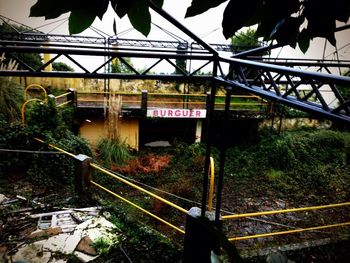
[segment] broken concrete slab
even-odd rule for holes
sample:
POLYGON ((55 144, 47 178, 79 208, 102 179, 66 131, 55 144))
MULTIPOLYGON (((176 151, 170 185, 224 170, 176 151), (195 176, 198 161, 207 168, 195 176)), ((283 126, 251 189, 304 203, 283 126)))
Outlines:
POLYGON ((78 251, 91 256, 96 256, 98 254, 96 250, 93 245, 93 242, 89 236, 86 236, 82 238, 76 248, 76 251, 78 251))
MULTIPOLYGON (((54 257, 55 253, 60 253, 63 255, 75 255, 84 262, 88 262, 98 257, 98 252, 94 246, 94 243, 103 240, 108 249, 114 244, 118 243, 122 237, 119 229, 104 217, 99 215, 100 209, 96 208, 85 208, 83 209, 72 209, 31 215, 32 220, 37 218, 37 229, 28 236, 28 239, 34 239, 31 244, 25 244, 21 247, 19 247, 12 259, 21 260, 30 263, 26 257, 28 256, 30 260, 33 258, 33 262, 58 262, 54 257), (36 240, 41 238, 41 240, 36 240)), ((65 261, 59 258, 60 262, 65 262, 65 261)))

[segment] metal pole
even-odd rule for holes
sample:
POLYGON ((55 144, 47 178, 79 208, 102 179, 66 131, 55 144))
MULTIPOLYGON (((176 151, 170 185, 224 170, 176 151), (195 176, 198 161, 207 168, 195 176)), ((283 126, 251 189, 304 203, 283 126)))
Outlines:
MULTIPOLYGON (((219 247, 219 240, 207 229, 201 220, 206 220, 213 221, 213 215, 211 220, 206 218, 202 218, 200 208, 196 207, 192 207, 188 212, 186 216, 186 225, 184 242, 184 246, 183 263, 192 263, 196 262, 205 263, 211 263, 211 252, 217 247, 219 247)), ((207 212, 207 216, 211 216, 207 212)))
POLYGON ((225 106, 224 117, 222 125, 222 132, 221 143, 220 156, 219 171, 218 178, 217 193, 216 208, 215 219, 215 223, 218 227, 220 224, 220 214, 222 198, 223 181, 224 173, 224 167, 226 155, 227 143, 226 141, 227 137, 227 124, 229 120, 230 104, 231 99, 232 87, 227 87, 226 90, 225 106))
POLYGON ((210 94, 207 95, 207 109, 206 130, 206 147, 205 162, 204 169, 203 182, 202 191, 201 212, 201 216, 204 217, 205 215, 206 207, 207 203, 208 187, 208 174, 210 162, 211 153, 212 137, 212 129, 211 124, 213 120, 214 116, 215 98, 216 89, 216 85, 217 84, 213 83, 210 94))

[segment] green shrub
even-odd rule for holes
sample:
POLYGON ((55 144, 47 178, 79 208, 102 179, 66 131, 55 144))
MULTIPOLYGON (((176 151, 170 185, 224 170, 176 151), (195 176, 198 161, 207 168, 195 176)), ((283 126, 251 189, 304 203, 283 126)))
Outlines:
POLYGON ((131 154, 127 144, 118 137, 118 138, 114 139, 104 138, 99 141, 97 146, 98 150, 98 156, 104 165, 109 166, 109 167, 113 165, 120 165, 125 163, 125 161, 131 158, 131 154))
POLYGON ((23 100, 23 91, 24 93, 23 87, 16 83, 9 80, 9 78, 1 77, 0 80, 0 120, 8 122, 14 122, 20 120, 20 110, 21 104, 23 100))
MULTIPOLYGON (((19 124, 11 124, 4 122, 0 131, 0 146, 7 149, 13 149, 39 151, 47 151, 56 152, 46 144, 34 140, 34 137, 38 137, 46 142, 57 146, 68 152, 75 154, 84 154, 92 157, 92 153, 86 141, 82 138, 73 134, 67 127, 62 119, 61 112, 58 111, 53 103, 50 100, 47 104, 34 102, 27 108, 26 123, 24 128, 19 124)), ((31 181, 47 187, 51 187, 55 186, 60 187, 64 185, 72 188, 75 172, 75 159, 65 154, 47 153, 31 153, 11 153, 4 156, 4 162, 1 162, 0 169, 5 175, 11 172, 19 170, 23 174, 27 176, 31 181)))
POLYGON ((277 187, 287 189, 308 188, 319 192, 344 191, 350 182, 349 174, 350 138, 350 134, 348 133, 329 130, 312 130, 308 131, 298 131, 286 132, 279 136, 275 134, 265 135, 258 144, 245 147, 233 147, 227 151, 227 157, 225 165, 225 175, 237 178, 256 178, 265 179, 273 185, 277 187))

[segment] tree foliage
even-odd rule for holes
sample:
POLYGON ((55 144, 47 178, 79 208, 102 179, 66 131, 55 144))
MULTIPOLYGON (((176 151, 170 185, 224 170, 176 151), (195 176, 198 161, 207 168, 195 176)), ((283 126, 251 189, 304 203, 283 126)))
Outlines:
POLYGON ((133 65, 130 58, 126 57, 128 58, 122 58, 123 61, 117 58, 113 59, 111 66, 111 72, 114 73, 133 73, 133 70, 130 68, 134 66, 133 65), (125 63, 123 62, 124 60, 125 62, 125 63))
POLYGON ((73 72, 74 70, 74 69, 65 63, 63 62, 53 62, 52 65, 53 70, 56 71, 66 71, 73 72))
MULTIPOLYGON (((13 55, 17 56, 17 57, 30 67, 34 69, 36 69, 43 65, 41 55, 36 53, 15 53, 14 51, 13 55)), ((0 25, 0 33, 5 35, 6 37, 6 34, 19 34, 22 32, 28 31, 28 28, 25 27, 12 24, 10 24, 4 23, 0 25)), ((1 61, 1 63, 8 64, 10 60, 10 58, 6 58, 5 60, 1 61)), ((19 63, 18 68, 19 69, 23 69, 24 67, 20 64, 19 63)))
MULTIPOLYGON (((188 8, 185 17, 192 17, 203 13, 223 3, 227 3, 223 16, 222 26, 224 36, 229 39, 240 29, 248 26, 257 25, 257 34, 267 40, 276 40, 279 44, 288 45, 295 48, 297 44, 304 53, 308 48, 311 40, 317 37, 326 38, 332 45, 336 44, 335 34, 337 21, 347 23, 350 13, 350 1, 346 0, 238 0, 192 0, 191 4, 188 8)), ((47 19, 55 18, 64 13, 70 12, 69 23, 69 30, 72 35, 81 32, 91 25, 96 17, 102 18, 107 9, 109 3, 120 18, 127 15, 133 27, 146 36, 149 34, 151 27, 151 17, 149 9, 153 2, 157 7, 162 7, 164 0, 88 0, 83 2, 67 0, 56 1, 44 0, 39 0, 31 7, 30 16, 43 16, 47 19)))
POLYGON ((20 110, 21 104, 23 100, 23 91, 24 93, 23 87, 16 83, 5 77, 1 77, 0 80, 0 119, 4 120, 10 123, 20 119, 20 110))

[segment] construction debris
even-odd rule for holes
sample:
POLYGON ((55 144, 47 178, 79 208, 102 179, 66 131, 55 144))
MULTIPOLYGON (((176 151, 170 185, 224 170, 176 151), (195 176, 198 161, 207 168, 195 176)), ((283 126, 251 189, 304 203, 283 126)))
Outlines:
POLYGON ((123 237, 115 225, 108 221, 102 213, 100 207, 76 208, 72 208, 54 211, 39 213, 33 213, 38 210, 31 209, 17 208, 19 203, 24 201, 28 204, 34 205, 33 202, 22 197, 10 198, 0 194, 0 209, 7 207, 11 204, 16 204, 16 209, 11 208, 6 218, 2 215, 0 222, 0 262, 6 262, 47 263, 51 262, 62 263, 67 262, 68 258, 74 255, 83 262, 88 262, 98 257, 101 252, 101 248, 107 249, 121 241, 123 237))

